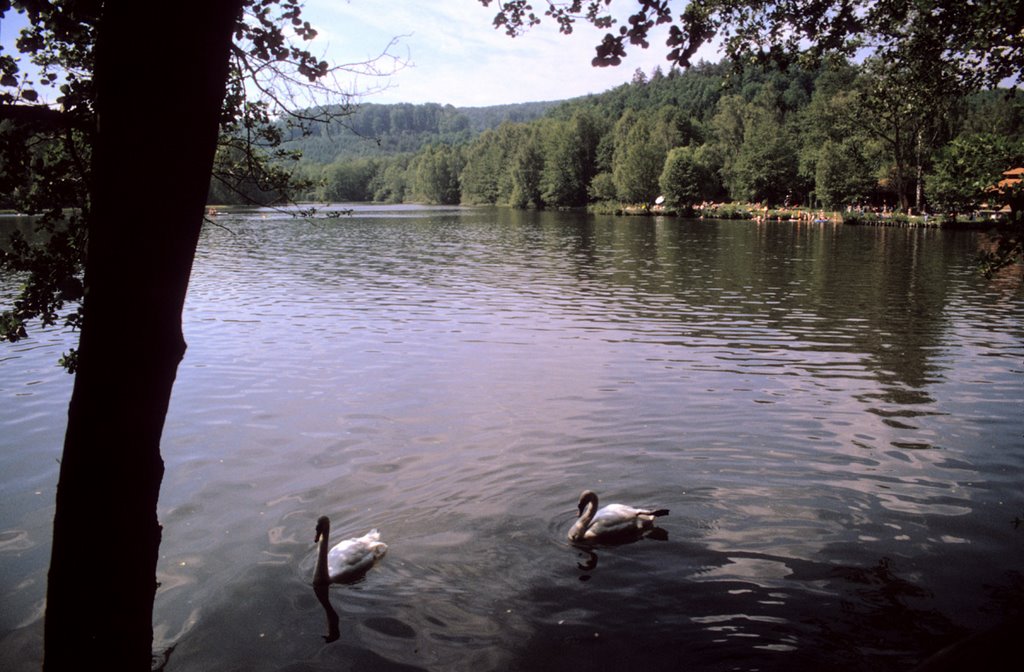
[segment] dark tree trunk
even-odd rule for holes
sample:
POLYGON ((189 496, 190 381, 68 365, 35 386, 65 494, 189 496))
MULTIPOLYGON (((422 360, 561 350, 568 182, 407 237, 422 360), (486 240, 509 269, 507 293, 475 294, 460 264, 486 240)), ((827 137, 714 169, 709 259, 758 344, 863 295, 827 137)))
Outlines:
POLYGON ((45 622, 45 669, 49 672, 82 668, 149 670, 152 644, 152 619, 161 528, 157 519, 157 504, 163 472, 160 438, 176 371, 185 348, 181 327, 181 314, 204 209, 225 88, 230 42, 242 0, 193 0, 155 5, 134 0, 107 0, 98 30, 95 73, 98 134, 94 149, 84 322, 57 492, 45 622))

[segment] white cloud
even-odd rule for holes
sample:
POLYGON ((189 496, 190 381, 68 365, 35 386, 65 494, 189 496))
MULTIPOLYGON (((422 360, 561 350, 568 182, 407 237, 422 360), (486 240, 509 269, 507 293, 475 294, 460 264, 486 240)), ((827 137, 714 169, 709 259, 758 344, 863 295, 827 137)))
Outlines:
MULTIPOLYGON (((637 67, 649 74, 658 66, 666 69, 664 37, 651 39, 650 49, 628 48, 629 56, 619 67, 595 68, 590 64, 603 32, 581 23, 572 35, 561 35, 551 20, 514 39, 492 26, 495 6, 485 7, 477 0, 433 0, 429 2, 412 2, 408 0, 307 0, 305 14, 321 34, 313 45, 314 51, 326 48, 327 59, 336 62, 357 62, 376 55, 395 37, 403 36, 393 54, 408 57, 412 65, 391 77, 388 90, 365 98, 365 102, 389 103, 406 102, 434 102, 464 106, 474 106, 561 99, 602 92, 629 81, 637 67)), ((712 49, 702 52, 707 59, 716 59, 712 49)))
MULTIPOLYGON (((579 23, 573 35, 561 35, 551 19, 513 39, 492 25, 497 6, 485 7, 477 0, 306 0, 304 15, 320 35, 308 46, 313 53, 335 64, 360 63, 378 57, 394 38, 399 40, 389 52, 411 64, 386 80, 354 75, 340 84, 351 91, 386 89, 363 98, 364 103, 432 102, 462 106, 478 106, 547 100, 559 100, 606 91, 630 80, 638 68, 649 74, 658 66, 668 70, 664 37, 652 37, 649 50, 628 46, 629 55, 619 67, 595 68, 590 64, 604 31, 579 23)), ((13 14, 0 25, 0 37, 8 53, 24 19, 13 14)), ((712 48, 699 52, 707 60, 718 60, 712 48)), ((612 7, 631 8, 636 5, 626 1, 612 7)))

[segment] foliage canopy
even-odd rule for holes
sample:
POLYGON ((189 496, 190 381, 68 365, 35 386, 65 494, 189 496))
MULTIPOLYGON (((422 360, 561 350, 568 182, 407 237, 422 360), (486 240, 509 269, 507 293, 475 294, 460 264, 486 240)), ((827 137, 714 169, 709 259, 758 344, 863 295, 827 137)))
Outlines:
MULTIPOLYGON (((62 323, 76 330, 82 323, 80 300, 84 293, 83 265, 87 247, 92 155, 97 129, 94 76, 96 38, 105 3, 94 0, 0 0, 0 18, 17 11, 28 21, 14 45, 20 57, 0 51, 0 206, 33 217, 36 233, 27 236, 19 232, 0 251, 0 267, 26 278, 22 294, 0 316, 0 338, 13 342, 27 336, 27 323, 38 318, 42 326, 62 323)), ((286 138, 308 134, 315 125, 335 123, 353 112, 353 100, 338 78, 351 72, 384 77, 402 64, 387 53, 368 63, 333 66, 315 56, 306 45, 317 33, 303 17, 301 0, 245 0, 234 30, 226 92, 220 114, 220 143, 212 179, 215 192, 258 203, 274 202, 307 185, 285 163, 299 155, 281 145, 286 138)), ((70 372, 75 368, 74 350, 63 359, 70 372)))
MULTIPOLYGON (((1019 80, 1024 64, 1024 8, 1013 0, 790 0, 690 0, 681 3, 668 0, 573 0, 568 2, 544 1, 543 15, 556 22, 561 32, 570 34, 579 22, 607 31, 597 46, 593 64, 599 66, 619 65, 627 54, 627 46, 646 48, 659 28, 665 28, 666 59, 676 66, 688 67, 700 46, 709 42, 720 42, 726 56, 738 64, 771 63, 778 65, 816 62, 826 54, 852 56, 863 48, 889 59, 900 53, 923 53, 956 70, 957 76, 971 87, 991 87, 1010 77, 1019 80)), ((542 21, 529 0, 479 0, 484 6, 497 5, 494 25, 513 37, 542 21)))

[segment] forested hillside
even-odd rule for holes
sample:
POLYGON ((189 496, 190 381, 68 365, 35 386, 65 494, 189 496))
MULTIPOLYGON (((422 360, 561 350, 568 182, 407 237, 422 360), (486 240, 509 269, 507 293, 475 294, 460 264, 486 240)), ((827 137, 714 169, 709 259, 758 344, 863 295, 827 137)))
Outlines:
POLYGON ((316 128, 310 136, 292 138, 285 146, 302 151, 299 170, 317 186, 303 196, 310 200, 495 204, 516 207, 576 207, 597 203, 649 205, 662 195, 669 207, 685 210, 708 200, 835 208, 867 205, 893 209, 958 213, 977 206, 986 186, 996 183, 1005 169, 1024 162, 1024 99, 1017 90, 974 91, 938 90, 879 63, 854 64, 832 61, 813 70, 736 69, 727 63, 701 63, 685 71, 635 73, 632 82, 604 93, 566 101, 478 109, 436 105, 364 105, 339 126, 316 128))
POLYGON ((304 135, 293 129, 282 146, 287 149, 300 151, 305 161, 322 164, 359 157, 384 156, 402 153, 415 153, 426 145, 436 143, 453 144, 466 143, 480 133, 506 122, 528 122, 539 119, 558 102, 533 102, 520 104, 473 108, 460 108, 432 103, 416 105, 410 104, 381 105, 370 103, 356 107, 348 117, 334 119, 331 124, 313 123, 310 135, 304 135))

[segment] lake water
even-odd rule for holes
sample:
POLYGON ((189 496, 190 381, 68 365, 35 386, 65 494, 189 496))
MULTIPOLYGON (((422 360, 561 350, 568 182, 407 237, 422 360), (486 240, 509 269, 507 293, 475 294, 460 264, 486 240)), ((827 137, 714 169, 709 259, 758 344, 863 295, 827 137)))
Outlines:
MULTIPOLYGON (((164 530, 154 624, 167 670, 820 670, 902 670, 958 636, 1000 623, 1024 598, 1024 446, 1024 292, 1019 273, 985 281, 973 268, 982 235, 974 232, 592 216, 483 209, 356 206, 353 216, 299 221, 267 211, 222 213, 203 233, 184 317, 189 350, 180 368, 162 445, 166 464, 160 515, 164 530), (341 638, 326 643, 327 615, 311 589, 315 519, 329 514, 335 540, 378 527, 390 548, 383 562, 358 585, 331 587, 341 638), (668 537, 586 552, 564 539, 585 487, 609 501, 670 508, 659 523, 668 537)), ((54 365, 73 337, 52 331, 0 349, 0 669, 38 669, 53 500, 71 380, 54 365)), ((102 552, 103 521, 97 521, 97 552, 102 552)))

